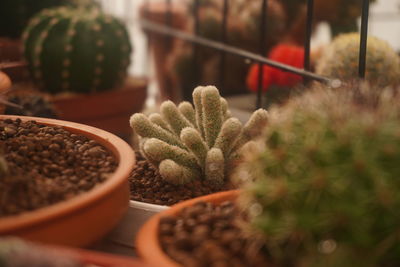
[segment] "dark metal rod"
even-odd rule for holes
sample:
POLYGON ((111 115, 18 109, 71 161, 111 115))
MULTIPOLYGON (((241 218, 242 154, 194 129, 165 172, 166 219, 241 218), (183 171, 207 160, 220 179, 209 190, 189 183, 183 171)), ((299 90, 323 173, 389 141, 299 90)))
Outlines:
MULTIPOLYGON (((222 21, 221 38, 221 42, 226 44, 227 42, 227 24, 228 14, 229 4, 228 0, 224 0, 223 5, 222 16, 223 14, 222 21)), ((224 81, 226 64, 225 65, 226 59, 226 55, 224 51, 221 51, 220 58, 220 71, 219 84, 222 89, 223 89, 225 85, 224 81)))
POLYGON ((307 71, 274 61, 268 59, 260 55, 232 46, 211 40, 188 33, 170 28, 160 24, 152 22, 148 20, 142 19, 140 21, 143 28, 150 31, 156 32, 156 33, 169 35, 192 43, 208 47, 241 57, 248 59, 255 62, 261 63, 286 71, 321 82, 329 84, 333 81, 332 79, 307 71))
MULTIPOLYGON (((266 54, 266 25, 267 19, 268 5, 268 1, 264 0, 262 1, 261 12, 260 34, 259 52, 260 51, 260 56, 265 56, 266 54)), ((263 79, 264 79, 263 63, 259 62, 258 84, 257 92, 256 105, 256 109, 261 108, 262 104, 263 79)))
POLYGON ((311 69, 310 57, 311 47, 312 27, 313 22, 314 4, 314 0, 307 0, 307 16, 306 29, 306 33, 304 47, 304 69, 308 71, 312 70, 311 69))
POLYGON ((361 25, 360 45, 359 58, 359 77, 363 79, 364 77, 365 79, 366 65, 367 43, 368 35, 368 29, 369 9, 369 0, 363 0, 362 10, 361 25))

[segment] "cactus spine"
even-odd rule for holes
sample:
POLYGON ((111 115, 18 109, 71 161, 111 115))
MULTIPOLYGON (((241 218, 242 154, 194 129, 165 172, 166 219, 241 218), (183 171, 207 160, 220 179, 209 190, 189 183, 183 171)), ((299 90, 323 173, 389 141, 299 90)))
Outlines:
POLYGON ((124 80, 129 62, 131 47, 128 35, 124 25, 114 18, 104 14, 94 6, 83 5, 75 7, 64 7, 44 10, 35 16, 30 22, 23 35, 24 49, 24 55, 29 64, 32 75, 39 87, 49 92, 54 93, 69 91, 85 93, 111 89, 124 80))
POLYGON ((397 266, 400 261, 400 241, 398 233, 400 223, 397 211, 400 207, 399 182, 400 169, 398 163, 400 155, 400 92, 387 89, 378 90, 362 86, 360 90, 347 87, 331 90, 326 88, 309 92, 301 97, 293 99, 284 108, 271 109, 269 122, 265 137, 260 144, 264 149, 260 152, 253 148, 245 163, 241 164, 236 173, 240 177, 247 176, 253 183, 248 184, 241 200, 244 209, 248 210, 251 216, 252 230, 265 237, 266 243, 276 266, 397 266))
POLYGON ((194 107, 188 102, 183 102, 177 106, 169 100, 161 104, 161 114, 152 114, 148 118, 139 112, 131 116, 130 125, 141 138, 141 145, 142 154, 152 163, 158 166, 161 176, 170 183, 177 184, 183 184, 194 179, 205 179, 217 187, 222 186, 233 161, 237 160, 238 150, 249 141, 259 137, 261 133, 260 129, 267 124, 267 113, 264 109, 256 111, 244 127, 236 118, 230 118, 226 100, 220 97, 218 90, 212 86, 203 87, 199 86, 193 92, 194 107))

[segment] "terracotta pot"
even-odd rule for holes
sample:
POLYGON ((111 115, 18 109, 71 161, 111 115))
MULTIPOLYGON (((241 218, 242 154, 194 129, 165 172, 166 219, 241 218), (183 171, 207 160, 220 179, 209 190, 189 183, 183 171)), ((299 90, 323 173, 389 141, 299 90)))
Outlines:
POLYGON ((171 208, 167 206, 152 204, 136 201, 130 200, 129 207, 127 212, 114 229, 110 233, 106 238, 114 243, 128 247, 135 248, 133 243, 141 227, 153 216, 158 213, 171 208))
POLYGON ((182 202, 173 206, 169 209, 154 216, 142 227, 138 234, 136 241, 136 246, 139 256, 144 259, 146 263, 156 266, 171 267, 179 267, 181 265, 172 260, 167 254, 165 254, 160 245, 158 238, 158 230, 160 219, 165 216, 173 215, 177 215, 183 208, 188 207, 200 201, 210 202, 216 204, 226 201, 233 201, 239 196, 239 190, 231 190, 233 191, 228 191, 216 193, 182 202))
MULTIPOLYGON (((21 62, 23 61, 22 48, 21 40, 17 39, 13 39, 2 37, 0 37, 0 69, 2 64, 2 63, 21 62)), ((6 74, 10 76, 11 80, 14 82, 26 81, 29 80, 29 72, 28 68, 26 64, 18 64, 14 66, 6 68, 7 69, 2 69, 6 74)))
POLYGON ((129 257, 97 252, 81 249, 75 249, 62 247, 52 246, 46 246, 46 249, 52 250, 58 253, 66 254, 71 257, 75 258, 81 262, 87 264, 91 266, 93 265, 101 267, 143 267, 150 266, 143 262, 138 259, 136 259, 129 257))
POLYGON ((129 192, 128 177, 134 166, 135 162, 135 158, 134 153, 128 144, 119 138, 103 130, 85 125, 65 121, 32 117, 14 116, 0 115, 0 119, 12 118, 13 119, 19 118, 24 121, 30 120, 34 120, 42 124, 60 126, 73 133, 85 136, 96 141, 105 147, 116 157, 119 162, 117 169, 107 180, 90 191, 74 197, 69 200, 36 210, 18 215, 5 217, 0 219, 0 235, 12 235, 39 242, 76 246, 86 246, 98 240, 114 227, 127 210, 129 203, 129 192))
POLYGON ((59 118, 65 120, 81 123, 100 128, 113 133, 125 139, 129 137, 131 133, 131 129, 129 123, 129 118, 133 113, 142 111, 147 95, 147 80, 130 77, 123 87, 119 89, 90 94, 62 94, 52 97, 52 101, 56 109, 59 113, 59 118))

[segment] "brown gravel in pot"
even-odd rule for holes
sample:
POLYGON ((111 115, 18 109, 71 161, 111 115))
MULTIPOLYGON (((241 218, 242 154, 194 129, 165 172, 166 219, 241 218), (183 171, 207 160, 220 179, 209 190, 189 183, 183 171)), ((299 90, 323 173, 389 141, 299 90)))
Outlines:
POLYGON ((224 191, 232 189, 231 185, 227 184, 220 188, 215 188, 205 181, 195 181, 182 185, 174 185, 167 182, 161 177, 156 168, 147 161, 140 153, 136 152, 136 164, 129 178, 130 183, 131 199, 132 200, 161 205, 172 205, 182 201, 209 194, 219 191, 224 191))
POLYGON ((225 202, 219 205, 214 205, 210 203, 200 202, 190 207, 185 208, 178 216, 168 216, 161 218, 159 229, 159 238, 162 248, 171 258, 185 266, 196 267, 262 267, 269 266, 266 254, 264 249, 254 242, 254 239, 247 236, 241 228, 238 222, 239 214, 233 202, 225 202))
POLYGON ((115 171, 117 163, 114 157, 102 146, 95 141, 69 132, 60 127, 47 126, 39 124, 34 121, 23 122, 19 119, 13 120, 7 119, 0 121, 0 140, 8 166, 9 173, 0 179, 0 216, 13 215, 47 206, 73 197, 83 192, 90 190, 98 184, 106 180, 109 175, 115 171))

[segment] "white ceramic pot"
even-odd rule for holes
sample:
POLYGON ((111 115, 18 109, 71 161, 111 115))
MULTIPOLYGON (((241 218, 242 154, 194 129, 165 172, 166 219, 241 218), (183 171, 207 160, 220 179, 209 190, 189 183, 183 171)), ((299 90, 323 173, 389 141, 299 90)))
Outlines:
POLYGON ((169 206, 165 206, 145 203, 144 202, 134 201, 131 200, 129 204, 129 209, 125 215, 114 229, 110 233, 107 238, 110 241, 119 245, 130 247, 134 248, 134 242, 137 233, 143 224, 151 217, 156 214, 169 208, 169 206))

